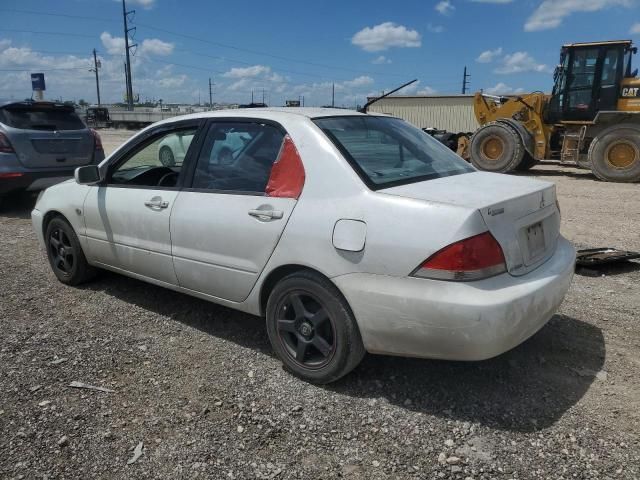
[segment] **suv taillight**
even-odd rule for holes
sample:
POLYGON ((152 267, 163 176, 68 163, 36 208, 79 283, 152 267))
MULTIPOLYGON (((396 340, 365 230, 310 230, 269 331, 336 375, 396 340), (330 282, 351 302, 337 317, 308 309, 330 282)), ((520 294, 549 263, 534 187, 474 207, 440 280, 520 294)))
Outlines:
POLYGON ((506 264, 502 249, 494 237, 488 231, 481 234, 456 242, 438 251, 430 257, 411 274, 416 277, 444 280, 469 281, 482 279, 497 275, 506 271, 506 264))
POLYGON ((0 153, 15 153, 15 151, 6 135, 2 133, 0 133, 0 153))
POLYGON ((98 151, 102 151, 103 150, 103 146, 101 140, 101 138, 99 134, 95 129, 91 129, 91 133, 93 134, 94 140, 94 150, 98 151))

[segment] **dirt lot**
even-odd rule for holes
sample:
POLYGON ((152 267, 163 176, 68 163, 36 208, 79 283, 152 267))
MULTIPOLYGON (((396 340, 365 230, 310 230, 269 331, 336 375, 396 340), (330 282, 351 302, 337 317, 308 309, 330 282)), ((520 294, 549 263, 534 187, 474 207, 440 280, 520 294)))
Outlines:
MULTIPOLYGON (((379 478, 548 479, 640 478, 640 264, 607 269, 604 276, 577 275, 563 306, 551 322, 528 342, 501 357, 482 363, 461 363, 369 356, 354 373, 328 388, 308 385, 288 375, 271 352, 262 320, 107 272, 82 288, 67 288, 56 281, 38 247, 28 218, 33 198, 12 199, 0 212, 0 244, 6 254, 0 255, 2 340, 0 348, 0 478, 176 478, 375 479, 379 478), (112 389, 111 394, 67 387, 74 380, 112 389), (128 465, 140 441, 143 445, 141 458, 128 465)), ((563 215, 563 233, 579 246, 612 246, 640 250, 640 186, 598 183, 588 172, 549 165, 536 167, 532 174, 557 184, 563 215)), ((109 151, 131 132, 105 131, 102 138, 109 151)))

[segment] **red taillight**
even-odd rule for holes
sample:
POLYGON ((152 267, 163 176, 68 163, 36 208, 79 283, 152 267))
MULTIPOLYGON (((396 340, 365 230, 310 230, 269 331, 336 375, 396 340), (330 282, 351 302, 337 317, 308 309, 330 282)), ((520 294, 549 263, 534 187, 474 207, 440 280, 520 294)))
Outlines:
POLYGON ((431 256, 411 274, 418 277, 446 280, 468 281, 482 279, 502 273, 506 271, 505 259, 502 249, 490 232, 486 232, 454 243, 442 249, 431 256))
POLYGON ((0 173, 0 179, 5 179, 18 178, 24 175, 23 173, 15 172, 11 172, 7 173, 0 173))
POLYGON ((0 133, 0 153, 15 153, 15 151, 6 135, 2 133, 0 133))
POLYGON ((91 129, 91 133, 93 134, 94 140, 94 150, 98 151, 102 151, 103 150, 103 146, 101 140, 101 138, 99 134, 95 129, 91 129))
POLYGON ((300 156, 294 144, 289 135, 286 135, 278 158, 272 167, 269 179, 265 190, 267 195, 271 197, 281 197, 298 199, 302 191, 305 181, 305 170, 300 156))

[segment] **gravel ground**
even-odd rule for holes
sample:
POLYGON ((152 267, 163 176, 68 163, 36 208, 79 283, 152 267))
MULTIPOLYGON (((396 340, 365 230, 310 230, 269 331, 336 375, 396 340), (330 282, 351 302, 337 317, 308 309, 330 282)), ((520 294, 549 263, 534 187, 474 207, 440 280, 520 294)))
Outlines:
MULTIPOLYGON (((563 306, 549 324, 525 344, 493 360, 477 363, 458 363, 367 355, 360 367, 336 384, 323 387, 308 385, 285 373, 271 351, 262 320, 108 272, 81 288, 65 287, 56 281, 36 243, 29 219, 33 197, 13 198, 0 210, 0 243, 6 253, 0 257, 2 341, 0 348, 0 478, 190 478, 353 479, 412 478, 509 479, 542 478, 555 479, 640 478, 640 337, 637 312, 640 308, 640 263, 605 269, 603 276, 577 275, 563 306), (113 390, 106 392, 68 387, 73 380, 113 390)), ((598 183, 588 172, 545 164, 530 173, 556 183, 562 207, 564 234, 579 246, 612 246, 640 250, 640 186, 598 183)), ((110 150, 132 132, 102 131, 106 150, 110 150)))

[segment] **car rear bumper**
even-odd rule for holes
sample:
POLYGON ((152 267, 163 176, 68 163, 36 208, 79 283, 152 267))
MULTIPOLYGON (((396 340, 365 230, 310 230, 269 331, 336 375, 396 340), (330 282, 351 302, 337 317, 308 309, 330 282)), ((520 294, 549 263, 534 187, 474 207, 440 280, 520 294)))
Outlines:
MULTIPOLYGON (((27 168, 22 165, 14 154, 0 154, 0 196, 19 191, 39 191, 73 177, 76 166, 72 167, 46 168, 27 168)), ((96 158, 90 164, 99 164, 104 158, 104 153, 96 154, 96 158)))
POLYGON ((529 274, 519 277, 506 274, 475 282, 449 282, 408 277, 403 278, 368 274, 348 274, 333 279, 347 299, 356 317, 366 349, 373 353, 468 361, 488 359, 510 350, 530 337, 549 321, 562 302, 571 283, 575 262, 575 248, 565 239, 560 237, 555 254, 544 264, 529 274))

